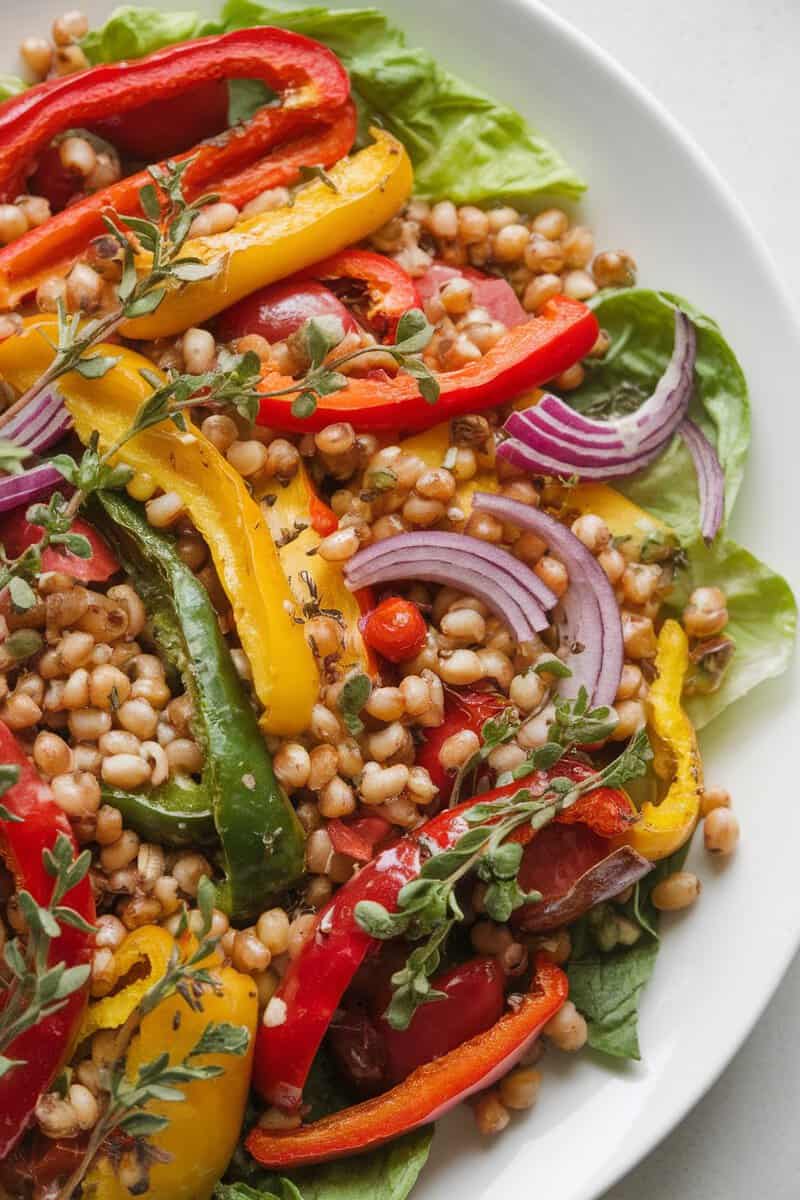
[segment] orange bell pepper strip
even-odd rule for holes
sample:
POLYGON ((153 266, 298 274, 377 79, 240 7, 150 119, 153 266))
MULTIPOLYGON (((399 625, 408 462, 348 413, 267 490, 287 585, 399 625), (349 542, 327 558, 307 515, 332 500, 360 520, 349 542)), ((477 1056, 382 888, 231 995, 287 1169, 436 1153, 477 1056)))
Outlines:
POLYGON ((655 663, 656 677, 650 688, 647 699, 648 725, 654 752, 653 766, 656 774, 668 787, 659 804, 648 801, 642 807, 637 821, 622 839, 649 860, 662 859, 676 852, 691 836, 698 821, 703 790, 703 768, 693 725, 681 705, 681 696, 689 664, 687 636, 676 620, 668 619, 659 633, 655 663))
MULTIPOLYGON (((374 129, 372 144, 333 165, 326 180, 316 180, 299 190, 290 204, 243 220, 226 233, 186 240, 182 252, 206 263, 225 261, 221 275, 188 284, 167 294, 155 312, 122 324, 124 336, 151 339, 180 332, 193 325, 200 324, 261 287, 284 278, 366 237, 396 214, 412 190, 413 174, 410 160, 402 144, 385 131, 374 129)), ((149 261, 147 254, 136 260, 139 267, 145 270, 149 261)))
POLYGON ((248 1136, 245 1147, 261 1166, 282 1171, 370 1150, 436 1119, 469 1095, 490 1085, 510 1069, 568 998, 568 982, 563 970, 542 956, 538 956, 532 989, 489 1030, 476 1036, 446 1054, 416 1069, 401 1083, 373 1099, 294 1130, 279 1132, 256 1128, 248 1136))
POLYGON ((385 379, 350 378, 344 388, 319 398, 314 412, 306 418, 293 415, 291 407, 299 392, 282 395, 268 394, 292 387, 292 379, 270 372, 262 380, 263 395, 257 422, 277 429, 304 432, 318 430, 332 422, 347 420, 357 429, 371 431, 424 429, 446 419, 506 403, 525 391, 555 377, 588 353, 599 332, 596 317, 585 304, 560 296, 549 301, 535 317, 507 331, 480 360, 437 376, 440 391, 438 401, 432 405, 424 399, 413 376, 403 372, 385 379))

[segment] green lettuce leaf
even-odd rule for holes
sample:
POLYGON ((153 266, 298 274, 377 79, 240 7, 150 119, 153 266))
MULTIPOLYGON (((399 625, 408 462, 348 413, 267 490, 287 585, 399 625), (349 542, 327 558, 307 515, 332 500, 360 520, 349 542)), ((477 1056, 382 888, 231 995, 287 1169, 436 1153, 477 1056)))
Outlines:
POLYGON ((415 166, 415 190, 419 196, 432 199, 446 197, 458 203, 480 203, 501 198, 525 207, 544 191, 575 198, 585 186, 554 148, 534 132, 516 111, 491 99, 439 65, 435 57, 424 50, 407 47, 403 33, 376 9, 346 9, 267 7, 252 0, 228 0, 218 22, 205 21, 195 12, 170 13, 127 6, 116 10, 105 26, 89 34, 81 44, 93 63, 141 56, 172 42, 208 33, 264 24, 291 29, 326 43, 342 60, 351 74, 354 95, 359 107, 362 133, 373 122, 392 130, 405 144, 415 166))
MULTIPOLYGON (((750 437, 750 408, 746 381, 739 363, 716 323, 684 300, 665 293, 642 289, 628 289, 599 295, 590 302, 600 324, 611 336, 611 348, 604 359, 586 361, 586 379, 581 388, 569 394, 569 403, 579 409, 612 413, 628 401, 635 406, 652 393, 671 356, 674 340, 674 309, 677 303, 693 320, 698 334, 694 394, 689 413, 715 446, 726 476, 726 509, 730 515, 742 478, 750 437)), ((698 533, 699 501, 692 458, 678 437, 650 468, 628 479, 614 480, 614 486, 674 528, 683 544, 691 543, 698 533)))
MULTIPOLYGON (((790 659, 796 630, 796 602, 785 580, 721 533, 709 549, 699 534, 699 502, 694 464, 681 439, 677 438, 649 468, 630 478, 614 481, 614 486, 675 529, 684 551, 686 566, 677 572, 675 589, 668 600, 667 609, 678 616, 693 587, 705 584, 720 586, 727 594, 730 619, 726 632, 736 643, 736 652, 717 692, 688 699, 687 708, 698 729, 759 683, 784 671, 790 659)), ((742 478, 750 437, 750 409, 746 382, 738 361, 716 323, 681 298, 642 288, 598 294, 591 303, 601 325, 611 336, 611 349, 604 360, 586 360, 587 376, 581 388, 569 394, 569 403, 582 411, 608 416, 638 406, 653 390, 670 357, 674 339, 674 308, 677 304, 692 317, 697 329, 697 357, 691 415, 715 445, 726 476, 726 509, 729 516, 742 478)))
POLYGON ((263 1173, 246 1183, 219 1183, 214 1194, 215 1200, 406 1200, 428 1158, 433 1130, 425 1127, 368 1153, 297 1171, 289 1179, 263 1173))
POLYGON ((641 996, 653 973, 660 945, 658 930, 660 915, 651 900, 653 889, 664 878, 683 867, 690 848, 691 839, 674 854, 658 863, 650 873, 636 885, 631 901, 622 906, 609 906, 611 912, 619 911, 642 929, 641 937, 631 946, 620 947, 607 954, 599 950, 592 936, 589 918, 585 916, 571 927, 573 949, 567 968, 570 987, 570 998, 587 1021, 589 1046, 612 1057, 641 1060, 638 1026, 641 996))
POLYGON ((194 11, 169 12, 131 5, 124 5, 115 9, 106 23, 97 29, 91 31, 82 39, 81 46, 91 64, 109 63, 142 57, 166 46, 214 31, 213 26, 194 11))
POLYGON ((19 94, 27 89, 27 85, 23 80, 16 76, 8 74, 0 74, 0 102, 4 101, 13 96, 19 94))

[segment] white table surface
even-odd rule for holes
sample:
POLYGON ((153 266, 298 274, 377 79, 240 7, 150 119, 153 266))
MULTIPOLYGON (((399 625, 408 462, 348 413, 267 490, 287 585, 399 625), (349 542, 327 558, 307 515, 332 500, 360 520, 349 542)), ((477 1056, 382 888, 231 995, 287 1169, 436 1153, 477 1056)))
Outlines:
MULTIPOLYGON (((800 192, 800 137, 796 118, 800 107, 800 74, 797 69, 797 49, 800 44, 800 4, 795 0, 678 0, 678 4, 639 0, 545 0, 555 12, 574 23, 625 66, 665 104, 704 149, 739 196, 796 298, 800 303, 800 240, 797 236, 797 197, 800 192)), ((800 1011, 800 961, 798 957, 748 1042, 709 1094, 662 1145, 605 1196, 605 1200, 793 1200, 800 1198, 800 1146, 797 1135, 797 1114, 800 1109, 800 1040, 797 1036, 797 1015, 800 1011)))

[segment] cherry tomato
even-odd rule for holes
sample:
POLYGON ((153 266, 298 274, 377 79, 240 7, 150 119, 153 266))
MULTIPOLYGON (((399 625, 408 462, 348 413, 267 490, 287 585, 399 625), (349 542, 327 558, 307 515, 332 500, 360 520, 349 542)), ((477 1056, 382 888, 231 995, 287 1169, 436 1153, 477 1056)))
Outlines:
POLYGON ((153 163, 190 148, 205 139, 221 132, 228 127, 228 85, 225 79, 207 81, 167 100, 157 100, 126 113, 110 117, 91 127, 93 131, 113 145, 119 153, 133 159, 148 163, 153 163))
POLYGON ((511 285, 504 279, 487 275, 470 267, 456 268, 435 261, 422 277, 416 280, 417 290, 423 304, 433 297, 438 295, 440 287, 451 279, 463 277, 469 280, 472 285, 474 307, 484 307, 492 318, 511 328, 529 319, 511 285))
POLYGON ((217 335, 223 341, 230 341, 251 334, 259 334, 270 342, 284 341, 311 317, 334 316, 340 319, 345 333, 358 330, 357 323, 349 311, 329 288, 315 281, 309 280, 300 282, 283 281, 260 289, 222 313, 217 324, 217 335))
POLYGON ((445 709, 445 719, 441 725, 424 731, 423 743, 417 753, 417 765, 425 767, 439 790, 432 807, 426 810, 430 816, 448 801, 456 772, 447 770, 440 764, 439 753, 443 742, 453 734, 468 730, 480 735, 483 724, 508 706, 507 698, 492 691, 479 691, 461 692, 453 690, 448 692, 445 709))
MULTIPOLYGON (((82 559, 66 550, 50 546, 42 553, 42 571, 60 571, 82 581, 105 582, 120 569, 119 564, 108 546, 95 529, 81 519, 76 519, 72 526, 72 532, 86 537, 92 548, 91 557, 82 559)), ((0 521, 0 540, 10 557, 18 557, 24 550, 41 541, 42 527, 31 525, 25 518, 25 507, 14 510, 0 521)))
POLYGON ((383 601, 367 616, 362 630, 364 639, 369 646, 391 662, 398 663, 414 657, 422 649, 427 637, 427 625, 417 605, 410 601, 397 597, 390 597, 383 601))

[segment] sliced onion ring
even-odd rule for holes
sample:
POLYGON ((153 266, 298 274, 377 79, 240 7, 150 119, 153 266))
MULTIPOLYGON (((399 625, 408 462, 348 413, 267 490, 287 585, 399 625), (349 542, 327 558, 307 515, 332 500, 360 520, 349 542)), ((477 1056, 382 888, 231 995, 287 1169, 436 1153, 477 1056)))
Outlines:
POLYGON ((32 453, 41 454, 55 443, 71 426, 71 417, 65 406, 63 398, 56 384, 51 384, 43 392, 7 421, 2 430, 2 436, 22 447, 28 448, 32 453))
POLYGON ((473 496, 473 510, 488 512, 502 521, 538 533, 566 566, 570 583, 560 603, 565 625, 564 639, 570 648, 566 661, 572 672, 570 678, 559 681, 559 691, 574 698, 584 686, 591 701, 597 706, 613 704, 620 681, 623 662, 623 640, 619 609, 609 580, 595 559, 570 529, 545 513, 503 496, 477 492, 473 496))
POLYGON ((696 331, 687 314, 675 309, 675 340, 671 358, 653 393, 636 412, 612 421, 599 421, 583 416, 557 397, 548 394, 535 407, 510 415, 503 429, 511 436, 498 447, 498 456, 536 474, 601 479, 632 474, 646 466, 662 451, 685 417, 691 396, 696 355, 696 331))
POLYGON ((679 432, 692 457, 697 475, 700 501, 700 525, 702 534, 708 545, 713 541, 721 526, 724 515, 724 499, 725 479, 724 472, 715 449, 698 426, 687 418, 681 424, 679 432))
POLYGON ((27 503, 34 501, 48 494, 59 484, 64 485, 64 477, 57 469, 49 464, 45 463, 18 474, 0 478, 0 513, 8 512, 27 503))
POLYGON ((402 579, 418 579, 445 584, 461 590, 466 590, 483 600, 509 627, 518 641, 528 641, 548 626, 545 609, 555 606, 557 598, 530 569, 507 552, 468 535, 421 531, 397 536, 378 543, 356 554, 345 566, 346 581, 352 590, 402 579))

